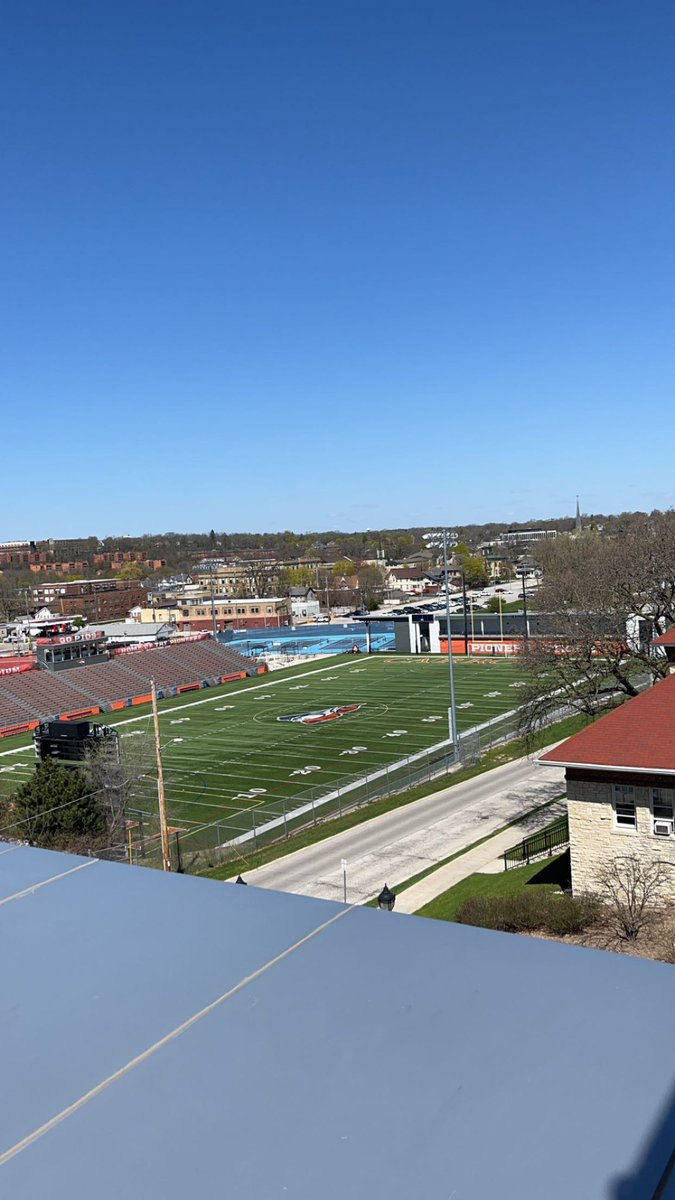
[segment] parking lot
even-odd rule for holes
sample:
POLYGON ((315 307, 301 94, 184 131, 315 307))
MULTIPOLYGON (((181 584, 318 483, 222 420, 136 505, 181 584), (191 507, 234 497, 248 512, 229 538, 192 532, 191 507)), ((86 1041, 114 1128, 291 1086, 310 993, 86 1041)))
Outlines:
MULTIPOLYGON (((403 601, 385 602, 378 611, 380 615, 403 615, 427 612, 443 614, 446 609, 445 590, 432 595, 411 597, 403 601)), ((467 600, 475 611, 484 610, 491 599, 499 594, 505 604, 522 599, 523 586, 521 578, 498 584, 492 584, 480 589, 467 589, 467 600)), ((454 589, 450 587, 450 614, 463 612, 463 597, 461 589, 454 589)), ((540 581, 532 576, 528 576, 525 580, 526 599, 530 599, 535 595, 540 581)))

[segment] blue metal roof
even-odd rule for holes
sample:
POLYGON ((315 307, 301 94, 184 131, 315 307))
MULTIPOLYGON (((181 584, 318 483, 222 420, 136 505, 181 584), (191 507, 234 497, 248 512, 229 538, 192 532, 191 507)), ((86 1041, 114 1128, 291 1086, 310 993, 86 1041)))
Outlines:
POLYGON ((557 944, 204 880, 19 848, 0 854, 0 938, 3 981, 0 993, 0 1194, 14 1200, 135 1197, 168 1199, 209 1194, 302 1200, 385 1197, 389 1200, 487 1200, 512 1195, 520 1200, 644 1200, 653 1195, 675 1141, 674 1054, 670 1029, 675 989, 674 967, 557 944))

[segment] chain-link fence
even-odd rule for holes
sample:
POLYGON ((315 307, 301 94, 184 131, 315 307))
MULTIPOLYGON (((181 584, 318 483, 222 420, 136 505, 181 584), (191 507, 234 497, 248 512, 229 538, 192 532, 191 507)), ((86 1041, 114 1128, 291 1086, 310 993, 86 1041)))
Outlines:
MULTIPOLYGON (((447 740, 357 777, 350 775, 333 782, 329 789, 320 786, 304 790, 301 795, 272 802, 267 798, 258 806, 247 806, 206 825, 186 820, 170 826, 170 845, 173 869, 196 871, 207 866, 245 858, 246 853, 286 839, 300 830, 385 798, 443 778, 459 767, 477 762, 486 751, 517 736, 518 713, 514 710, 463 732, 459 739, 459 759, 455 756, 451 742, 447 740)), ((156 812, 135 809, 128 812, 127 845, 106 853, 104 857, 125 857, 132 862, 152 866, 161 866, 160 824, 156 812)))

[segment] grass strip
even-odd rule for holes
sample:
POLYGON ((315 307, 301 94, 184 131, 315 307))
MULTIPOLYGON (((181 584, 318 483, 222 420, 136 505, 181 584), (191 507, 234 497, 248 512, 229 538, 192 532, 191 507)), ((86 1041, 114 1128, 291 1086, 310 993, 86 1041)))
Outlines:
POLYGON ((449 921, 454 920, 458 910, 466 900, 477 896, 503 898, 516 895, 529 885, 534 885, 548 891, 562 891, 569 873, 568 853, 505 872, 493 874, 475 873, 465 878, 421 908, 415 915, 449 921))

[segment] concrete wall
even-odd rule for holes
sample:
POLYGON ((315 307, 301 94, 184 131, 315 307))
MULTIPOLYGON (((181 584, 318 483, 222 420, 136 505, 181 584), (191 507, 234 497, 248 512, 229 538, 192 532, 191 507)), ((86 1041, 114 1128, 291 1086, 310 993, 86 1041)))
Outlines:
POLYGON ((672 878, 667 890, 668 897, 675 900, 675 837, 666 838, 654 835, 651 796, 652 786, 673 787, 675 780, 650 780, 648 786, 641 786, 642 776, 619 775, 600 778, 571 778, 567 772, 567 791, 573 892, 577 894, 598 889, 598 872, 613 858, 636 855, 646 862, 660 860, 672 866, 672 878), (617 826, 612 801, 612 788, 614 783, 631 783, 635 788, 637 829, 630 829, 617 826))

